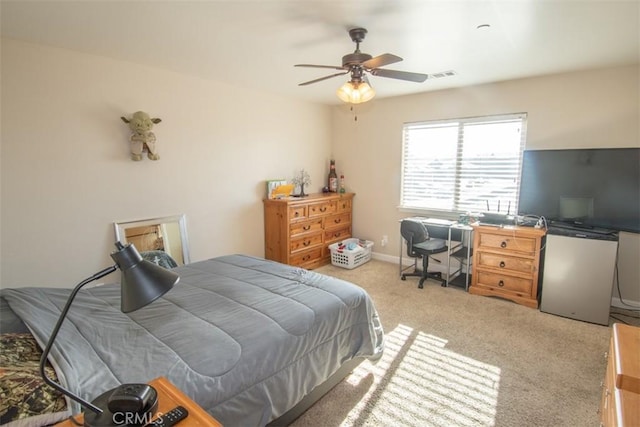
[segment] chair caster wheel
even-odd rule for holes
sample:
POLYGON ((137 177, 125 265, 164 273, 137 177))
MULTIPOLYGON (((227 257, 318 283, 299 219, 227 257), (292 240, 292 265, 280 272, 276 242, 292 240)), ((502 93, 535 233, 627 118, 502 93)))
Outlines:
POLYGON ((423 289, 423 280, 421 280, 418 285, 419 290, 420 289, 423 289))
POLYGON ((403 275, 402 274, 401 279, 402 281, 406 281, 406 277, 403 275))
POLYGON ((443 282, 442 284, 441 282, 441 287, 447 287, 447 284, 443 282))

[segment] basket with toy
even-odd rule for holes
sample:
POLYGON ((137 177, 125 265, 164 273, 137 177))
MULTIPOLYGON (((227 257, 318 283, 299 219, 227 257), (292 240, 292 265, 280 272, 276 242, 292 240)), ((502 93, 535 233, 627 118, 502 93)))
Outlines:
POLYGON ((361 265, 367 262, 371 259, 371 253, 374 243, 371 241, 354 238, 351 238, 329 245, 329 247, 331 254, 331 261, 333 265, 349 269, 352 269, 361 265))

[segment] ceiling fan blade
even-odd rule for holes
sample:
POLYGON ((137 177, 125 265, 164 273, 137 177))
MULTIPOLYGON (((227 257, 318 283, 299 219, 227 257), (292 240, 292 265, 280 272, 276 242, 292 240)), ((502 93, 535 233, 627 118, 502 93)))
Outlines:
POLYGON ((346 68, 339 66, 321 65, 307 64, 296 64, 295 67, 303 67, 318 68, 331 69, 342 70, 346 68))
POLYGON ((299 84, 299 86, 303 86, 315 83, 338 76, 344 75, 350 72, 348 70, 343 72, 330 75, 316 79, 310 81, 304 82, 299 84))
POLYGON ((416 82, 420 83, 425 81, 429 76, 427 74, 415 73, 395 70, 383 69, 374 69, 370 71, 372 75, 377 76, 397 79, 416 82))
POLYGON ((402 58, 392 54, 387 53, 380 55, 363 62, 362 66, 368 69, 372 69, 377 68, 391 64, 399 62, 403 60, 402 58))

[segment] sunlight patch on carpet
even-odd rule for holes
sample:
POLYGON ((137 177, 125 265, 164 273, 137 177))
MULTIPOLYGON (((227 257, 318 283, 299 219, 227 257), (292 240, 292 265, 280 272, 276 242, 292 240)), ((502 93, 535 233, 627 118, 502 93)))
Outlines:
POLYGON ((500 379, 500 369, 446 349, 447 341, 400 324, 385 336, 385 352, 377 363, 363 362, 347 379, 348 383, 356 386, 365 378, 373 376, 373 383, 367 392, 356 404, 343 421, 342 426, 363 425, 441 426, 445 425, 468 426, 494 426, 500 379))

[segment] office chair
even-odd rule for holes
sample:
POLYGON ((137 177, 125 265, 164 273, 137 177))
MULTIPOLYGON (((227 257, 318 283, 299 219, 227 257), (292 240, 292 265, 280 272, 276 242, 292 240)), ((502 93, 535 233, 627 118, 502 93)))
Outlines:
POLYGON ((434 254, 444 252, 448 250, 445 239, 430 238, 427 227, 423 223, 413 220, 407 219, 401 221, 401 234, 407 245, 407 256, 415 258, 415 267, 413 273, 403 273, 400 280, 405 280, 409 276, 415 276, 420 277, 418 288, 422 289, 424 281, 430 278, 441 282, 441 286, 446 286, 445 280, 442 277, 442 273, 438 272, 428 272, 429 257, 434 254), (417 270, 417 259, 422 257, 422 270, 417 270))
POLYGON ((142 258, 167 269, 171 269, 178 266, 177 262, 167 253, 163 251, 157 250, 152 250, 148 251, 139 252, 142 258))

